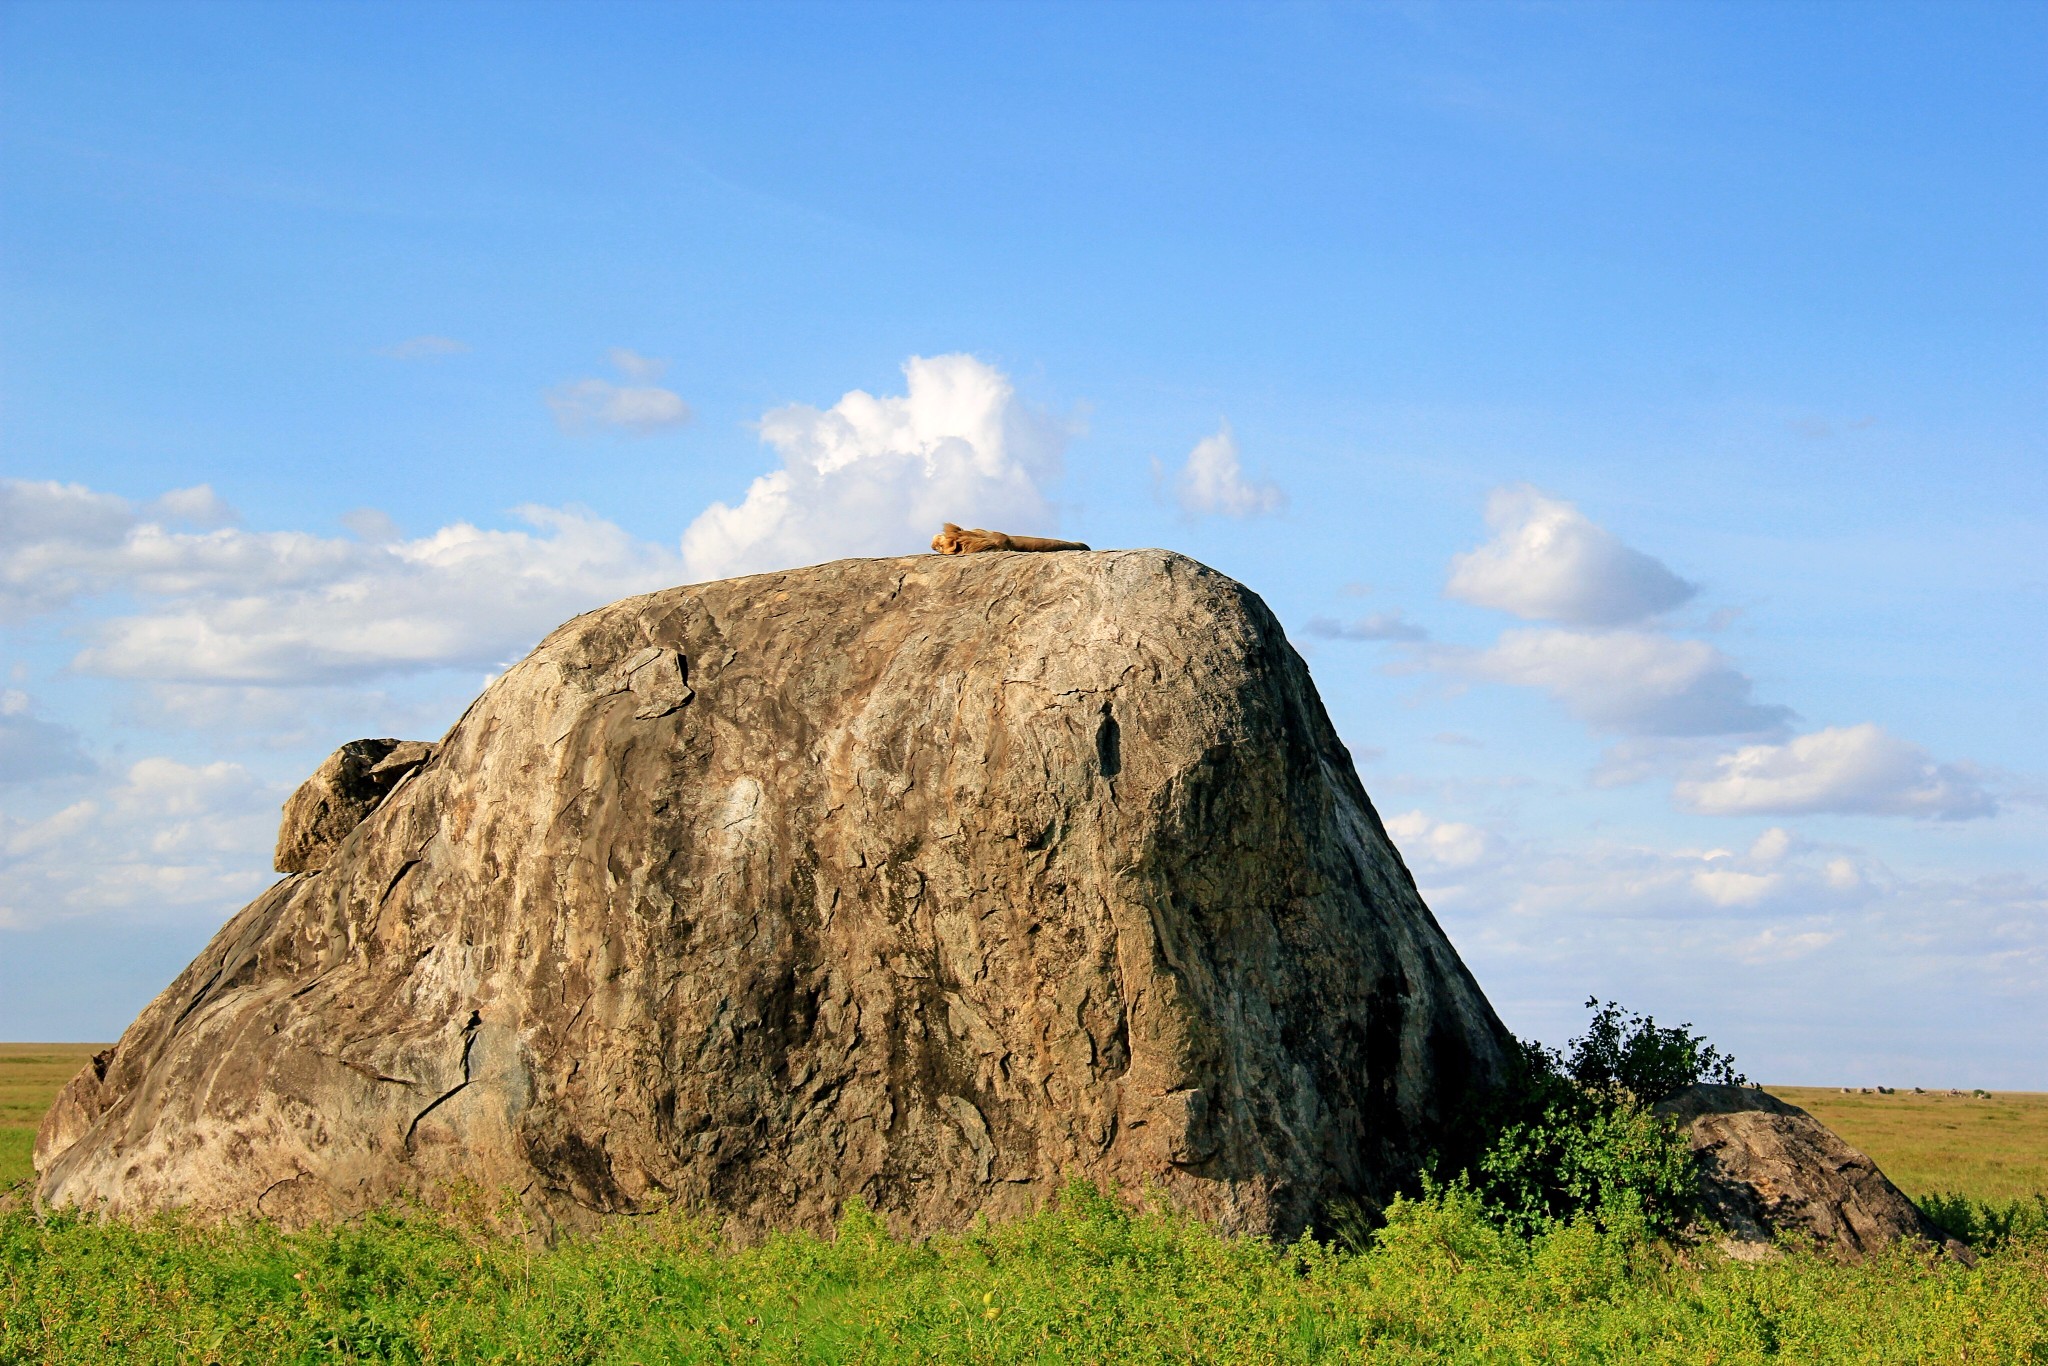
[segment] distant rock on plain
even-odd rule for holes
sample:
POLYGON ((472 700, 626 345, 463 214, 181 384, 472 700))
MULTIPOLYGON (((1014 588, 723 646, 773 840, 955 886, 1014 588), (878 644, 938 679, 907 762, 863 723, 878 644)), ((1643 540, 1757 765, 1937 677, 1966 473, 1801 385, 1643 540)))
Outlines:
POLYGON ((827 1226, 854 1195, 912 1234, 1028 1211, 1071 1175, 1165 1196, 1227 1228, 1290 1236, 1340 1196, 1380 1201, 1408 1182, 1450 1115, 1499 1075, 1509 1038, 1417 893, 1292 647, 1254 593, 1181 555, 1149 551, 852 560, 634 597, 570 621, 490 687, 437 746, 339 752, 293 800, 278 846, 285 879, 244 909, 60 1100, 37 1137, 38 1200, 128 1215, 172 1206, 300 1223, 346 1216, 398 1197, 508 1191, 544 1232, 680 1203, 741 1232, 827 1226))
POLYGON ((1782 1237, 1851 1260, 1861 1259, 1902 1239, 1914 1240, 1966 1262, 1975 1262, 1974 1253, 1927 1217, 1871 1160, 1800 1108, 1755 1088, 1700 1084, 1654 1107, 1678 1122, 1688 1136, 1700 1178, 1706 1216, 1723 1231, 1722 1247, 1745 1260, 1772 1252, 1782 1237))

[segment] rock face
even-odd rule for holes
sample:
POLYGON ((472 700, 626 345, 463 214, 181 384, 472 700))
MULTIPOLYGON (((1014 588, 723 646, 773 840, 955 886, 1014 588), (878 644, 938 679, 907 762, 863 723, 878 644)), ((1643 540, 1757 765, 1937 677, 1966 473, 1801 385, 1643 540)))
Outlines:
POLYGON ((317 872, 325 867, 344 838, 409 774, 431 757, 434 746, 424 742, 387 739, 364 739, 347 743, 333 753, 289 798, 284 808, 274 861, 277 871, 284 873, 317 872))
MULTIPOLYGON (((37 1139, 38 1198, 128 1214, 173 1205, 298 1222, 348 1214, 407 1192, 439 1200, 456 1181, 512 1192, 547 1230, 678 1202, 710 1211, 736 1231, 826 1225, 855 1194, 912 1233, 1030 1210, 1069 1175, 1147 1186, 1230 1228, 1292 1234, 1337 1196, 1387 1196, 1465 1095, 1497 1076, 1507 1035, 1419 897, 1282 629, 1252 592, 1180 555, 1136 551, 865 560, 657 592, 575 618, 489 687, 430 757, 335 843, 240 912, 97 1064, 73 1081, 37 1139)), ((286 824, 334 832, 346 816, 301 818, 301 790, 286 824)))
POLYGON ((1837 1255, 1857 1260, 1902 1238, 1916 1239, 1966 1261, 1975 1261, 1970 1251, 1927 1218, 1864 1154, 1850 1146, 1806 1112, 1757 1089, 1700 1084, 1656 1106, 1657 1111, 1674 1116, 1687 1131, 1701 1177, 1709 1217, 1728 1231, 1730 1252, 1751 1255, 1773 1246, 1780 1231, 1792 1232, 1837 1255))

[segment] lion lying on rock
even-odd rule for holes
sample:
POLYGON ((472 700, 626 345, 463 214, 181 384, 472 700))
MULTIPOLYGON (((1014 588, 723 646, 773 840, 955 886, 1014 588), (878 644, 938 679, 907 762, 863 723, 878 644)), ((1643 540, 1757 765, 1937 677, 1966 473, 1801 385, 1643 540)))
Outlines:
POLYGON ((931 542, 932 550, 940 554, 964 554, 988 551, 1039 552, 1086 551, 1091 547, 1082 543, 1056 539, 1012 535, 983 529, 964 529, 949 522, 931 542))

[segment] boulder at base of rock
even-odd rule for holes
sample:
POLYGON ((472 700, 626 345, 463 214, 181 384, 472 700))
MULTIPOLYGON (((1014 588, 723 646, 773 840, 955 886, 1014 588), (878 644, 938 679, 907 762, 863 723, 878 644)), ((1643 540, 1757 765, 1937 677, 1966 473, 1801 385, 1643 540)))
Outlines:
POLYGON ((1702 1182, 1708 1216, 1728 1232, 1723 1247, 1733 1255, 1750 1258, 1772 1249, 1780 1232, 1789 1232, 1835 1254, 1857 1260, 1902 1238, 1915 1239, 1966 1261, 1976 1260, 1969 1250, 1926 1217, 1868 1158, 1804 1111, 1757 1089, 1724 1085, 1698 1085, 1656 1106, 1657 1111, 1675 1117, 1688 1135, 1702 1182))
POLYGON ((284 873, 316 872, 325 867, 339 845, 406 776, 433 756, 432 743, 386 739, 360 739, 342 745, 294 792, 285 805, 274 857, 275 870, 284 873))
POLYGON ((1030 1211, 1072 1176, 1164 1196, 1228 1228, 1292 1235, 1339 1196, 1383 1201, 1414 1172, 1450 1115, 1499 1074, 1508 1037, 1420 898, 1280 624, 1244 587, 1177 554, 1133 551, 862 560, 656 592, 575 618, 489 687, 423 766, 335 845, 241 911, 125 1034, 105 1066, 82 1072, 37 1143, 40 1200, 128 1214, 170 1206, 302 1223, 466 1185, 513 1193, 542 1229, 678 1204, 710 1213, 734 1231, 828 1226, 854 1195, 911 1234, 1030 1211))

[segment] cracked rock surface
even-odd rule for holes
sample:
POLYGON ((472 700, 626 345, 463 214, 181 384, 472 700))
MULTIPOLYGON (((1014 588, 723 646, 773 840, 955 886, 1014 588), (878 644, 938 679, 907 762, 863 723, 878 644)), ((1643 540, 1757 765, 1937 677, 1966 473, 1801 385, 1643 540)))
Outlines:
POLYGON ((1917 1241, 1974 1264, 1975 1254, 1932 1221, 1864 1155, 1803 1110, 1762 1091, 1744 1087, 1702 1084, 1688 1089, 1654 1107, 1677 1120, 1687 1135, 1701 1180, 1707 1215, 1724 1230, 1723 1249, 1746 1260, 1769 1252, 1783 1234, 1849 1260, 1859 1260, 1903 1238, 1917 1241))
POLYGON ((119 1041, 70 1084, 37 1137, 38 1199, 131 1214, 179 1204, 209 1216, 261 1213, 291 1224, 347 1215, 404 1194, 442 1201, 465 1184, 513 1193, 543 1230, 683 1202, 741 1232, 828 1225, 856 1194, 907 1233, 1029 1211, 1071 1174, 1167 1195, 1228 1228, 1291 1235, 1340 1195, 1381 1199, 1412 1172, 1443 1119, 1499 1070, 1506 1033, 1419 897, 1292 647, 1255 594, 1181 555, 1150 551, 854 560, 637 596, 569 621, 488 689, 435 749, 337 841, 319 868, 290 875, 234 917, 119 1041))

